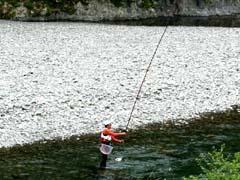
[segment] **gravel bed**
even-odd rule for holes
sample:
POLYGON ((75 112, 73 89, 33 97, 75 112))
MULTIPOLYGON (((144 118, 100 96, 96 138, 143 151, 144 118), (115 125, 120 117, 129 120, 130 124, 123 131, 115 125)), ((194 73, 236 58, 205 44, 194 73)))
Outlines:
MULTIPOLYGON (((10 146, 59 137, 65 138, 75 135, 97 132, 103 127, 103 120, 110 119, 114 124, 114 128, 119 128, 126 126, 130 111, 147 66, 160 37, 165 27, 124 26, 82 23, 39 23, 0 21, 0 147, 10 146)), ((130 126, 132 128, 151 122, 160 122, 170 119, 185 119, 198 116, 198 113, 222 110, 240 102, 240 28, 186 27, 169 27, 150 69, 139 100, 136 106, 130 126)))
POLYGON ((240 28, 228 28, 184 27, 170 27, 159 50, 157 55, 153 62, 152 67, 147 77, 140 100, 134 112, 134 118, 132 122, 132 128, 145 123, 166 121, 167 120, 174 120, 189 119, 197 116, 201 113, 208 112, 221 111, 231 107, 231 105, 240 104, 240 28))

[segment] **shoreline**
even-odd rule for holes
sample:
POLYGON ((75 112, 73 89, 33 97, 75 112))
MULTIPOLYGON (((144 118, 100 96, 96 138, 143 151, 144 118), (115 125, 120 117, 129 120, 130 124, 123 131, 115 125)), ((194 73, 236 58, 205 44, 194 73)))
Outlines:
MULTIPOLYGON (((134 138, 138 134, 143 133, 147 131, 155 131, 157 130, 165 132, 175 129, 183 128, 184 129, 190 131, 193 129, 197 129, 198 127, 205 126, 212 124, 230 123, 239 122, 240 120, 236 117, 240 117, 240 104, 238 105, 233 105, 225 110, 224 111, 208 112, 201 113, 198 117, 188 119, 168 120, 167 121, 145 124, 134 129, 129 129, 128 133, 129 135, 133 134, 134 138)), ((31 143, 21 144, 17 144, 13 146, 7 147, 0 147, 0 155, 8 154, 12 155, 12 151, 15 152, 19 151, 21 154, 21 148, 26 150, 23 152, 29 151, 25 148, 29 147, 31 152, 31 147, 42 146, 45 144, 48 146, 51 146, 51 144, 60 144, 62 143, 67 144, 76 143, 89 143, 94 142, 94 144, 99 144, 98 139, 100 132, 98 133, 89 133, 78 135, 74 135, 66 138, 58 137, 52 139, 48 139, 36 141, 31 143)), ((114 123, 112 128, 116 131, 121 131, 125 129, 114 128, 114 123)), ((131 138, 130 140, 128 136, 127 139, 131 144, 131 138)))
POLYGON ((163 16, 152 18, 138 19, 134 19, 112 20, 98 20, 94 21, 88 20, 60 19, 59 20, 55 19, 42 18, 42 19, 38 17, 24 20, 24 19, 17 20, 3 19, 1 19, 6 21, 25 22, 50 22, 55 23, 53 22, 60 23, 58 22, 80 23, 105 24, 114 25, 118 25, 139 26, 194 26, 215 27, 240 27, 240 14, 235 14, 233 15, 225 15, 217 16, 219 15, 203 16, 179 16, 181 15, 173 16, 163 16))

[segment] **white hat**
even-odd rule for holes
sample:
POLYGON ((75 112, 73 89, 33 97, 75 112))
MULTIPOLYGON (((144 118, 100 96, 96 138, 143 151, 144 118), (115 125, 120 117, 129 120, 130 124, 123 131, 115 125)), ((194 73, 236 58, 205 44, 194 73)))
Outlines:
POLYGON ((105 126, 113 123, 109 120, 105 120, 103 123, 105 126))

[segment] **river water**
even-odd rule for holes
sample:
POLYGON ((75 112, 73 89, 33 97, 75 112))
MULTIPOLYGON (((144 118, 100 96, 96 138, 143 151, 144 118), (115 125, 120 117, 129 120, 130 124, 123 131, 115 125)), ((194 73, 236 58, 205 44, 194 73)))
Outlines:
POLYGON ((202 153, 206 153, 215 149, 219 149, 222 144, 225 144, 225 151, 229 154, 240 151, 240 108, 235 106, 230 110, 224 112, 212 113, 204 113, 201 118, 189 120, 189 124, 181 125, 175 125, 169 122, 164 124, 151 124, 134 131, 130 131, 125 144, 115 145, 113 152, 108 158, 108 170, 102 170, 98 169, 100 159, 99 150, 98 134, 89 135, 77 137, 72 137, 67 140, 57 140, 45 142, 37 142, 31 145, 18 146, 11 148, 0 150, 0 177, 6 179, 106 179, 181 179, 182 177, 201 173, 200 169, 197 165, 195 159, 202 153), (123 157, 122 162, 114 161, 118 157, 123 157))

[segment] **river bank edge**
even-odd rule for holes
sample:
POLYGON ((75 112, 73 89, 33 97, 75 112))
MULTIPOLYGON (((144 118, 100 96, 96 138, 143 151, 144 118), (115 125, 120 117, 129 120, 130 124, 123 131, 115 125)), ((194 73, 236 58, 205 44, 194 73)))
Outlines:
POLYGON ((194 26, 215 27, 240 27, 240 14, 235 14, 235 15, 213 16, 167 16, 169 17, 162 16, 154 18, 137 19, 123 20, 101 20, 97 21, 85 20, 63 19, 55 19, 35 18, 18 20, 14 19, 13 20, 7 19, 0 19, 3 21, 28 22, 52 22, 59 23, 57 22, 86 23, 100 24, 113 25, 117 25, 138 26, 194 26))
MULTIPOLYGON (((157 123, 151 123, 141 126, 139 126, 135 129, 129 129, 127 139, 126 137, 126 142, 131 144, 131 139, 136 139, 139 134, 143 134, 147 131, 161 131, 166 132, 171 131, 175 129, 184 129, 184 131, 190 131, 197 128, 211 124, 218 124, 231 122, 232 123, 240 123, 240 105, 233 105, 224 111, 207 112, 199 114, 199 117, 188 119, 167 120, 157 123)), ((17 144, 11 147, 0 147, 0 156, 10 156, 19 154, 23 153, 25 154, 29 152, 37 151, 42 146, 49 147, 53 146, 56 147, 60 147, 68 145, 72 145, 83 144, 85 145, 90 144, 95 144, 97 148, 99 144, 98 138, 99 134, 97 133, 85 133, 87 134, 75 135, 64 139, 60 137, 54 139, 37 141, 32 143, 19 145, 17 144)), ((114 129, 117 131, 125 131, 125 129, 114 129)), ((114 128, 114 123, 113 126, 114 128)))

